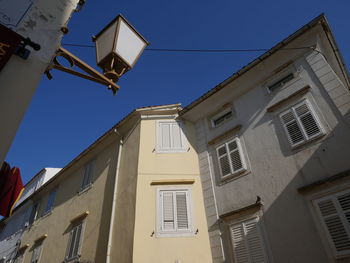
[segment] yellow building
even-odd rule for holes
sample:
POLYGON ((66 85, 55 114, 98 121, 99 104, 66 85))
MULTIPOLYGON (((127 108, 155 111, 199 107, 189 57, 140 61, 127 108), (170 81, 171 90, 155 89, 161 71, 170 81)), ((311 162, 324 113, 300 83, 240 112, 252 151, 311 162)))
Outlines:
MULTIPOLYGON (((18 207, 15 212, 19 213, 28 202, 32 202, 27 212, 23 212, 23 232, 16 246, 16 262, 32 263, 41 262, 142 262, 183 263, 212 262, 207 225, 205 216, 197 153, 194 144, 194 130, 191 124, 178 119, 179 104, 174 104, 136 109, 96 141, 18 207)), ((2 223, 11 225, 11 217, 2 223)))

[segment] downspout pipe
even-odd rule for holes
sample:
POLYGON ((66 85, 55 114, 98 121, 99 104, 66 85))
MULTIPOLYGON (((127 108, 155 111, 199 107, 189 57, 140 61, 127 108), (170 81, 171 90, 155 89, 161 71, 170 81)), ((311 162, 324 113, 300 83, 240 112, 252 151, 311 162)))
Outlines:
MULTIPOLYGON (((111 261, 111 253, 113 238, 114 221, 115 217, 116 207, 117 196, 118 190, 117 192, 119 173, 120 167, 120 163, 123 145, 123 141, 121 138, 119 142, 118 158, 117 163, 115 180, 113 193, 113 197, 111 214, 109 230, 108 238, 107 251, 106 259, 106 263, 110 263, 111 261)), ((122 138, 122 137, 119 132, 115 128, 114 131, 116 133, 122 138)))

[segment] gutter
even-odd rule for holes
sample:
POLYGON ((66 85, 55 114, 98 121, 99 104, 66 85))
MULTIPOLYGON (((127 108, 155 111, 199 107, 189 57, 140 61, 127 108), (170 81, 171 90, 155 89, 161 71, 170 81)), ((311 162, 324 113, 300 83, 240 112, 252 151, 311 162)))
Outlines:
MULTIPOLYGON (((118 155, 118 159, 117 163, 115 181, 113 193, 112 209, 111 214, 109 230, 108 239, 107 250, 106 259, 106 263, 110 263, 111 261, 111 253, 113 238, 113 228, 115 217, 116 208, 117 196, 118 179, 119 177, 120 163, 123 145, 123 141, 121 138, 120 141, 118 155)), ((120 135, 116 128, 114 131, 120 135)))

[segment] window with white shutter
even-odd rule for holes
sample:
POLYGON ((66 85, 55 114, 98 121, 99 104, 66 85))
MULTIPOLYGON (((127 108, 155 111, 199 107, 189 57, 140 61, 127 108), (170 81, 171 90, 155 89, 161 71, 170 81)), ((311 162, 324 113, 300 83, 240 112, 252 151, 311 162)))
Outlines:
POLYGON ((324 134, 324 132, 319 121, 312 108, 308 100, 304 100, 304 101, 294 106, 280 114, 280 118, 288 137, 289 141, 293 147, 297 146, 312 139, 324 134))
POLYGON ((95 165, 95 160, 91 160, 85 165, 84 169, 84 173, 82 182, 81 187, 81 191, 91 186, 93 178, 94 167, 95 165))
POLYGON ((235 224, 230 225, 230 232, 232 243, 234 258, 236 263, 263 263, 268 262, 263 241, 260 230, 258 224, 258 218, 254 218, 235 224))
POLYGON ((33 249, 32 253, 32 257, 30 263, 38 263, 41 255, 42 247, 42 243, 39 243, 38 245, 37 243, 33 249))
POLYGON ((158 121, 157 124, 157 147, 156 145, 157 152, 182 152, 187 151, 187 141, 183 131, 183 124, 178 121, 171 120, 167 121, 158 121))
POLYGON ((56 195, 57 189, 54 189, 54 190, 50 192, 48 199, 47 204, 43 213, 43 215, 48 214, 52 210, 56 195))
POLYGON ((342 192, 316 200, 314 202, 319 215, 323 226, 327 234, 327 237, 334 254, 337 257, 341 256, 350 255, 350 191, 348 190, 343 192, 342 192))
POLYGON ((239 139, 235 137, 235 139, 229 141, 221 145, 216 148, 218 160, 221 176, 224 177, 231 175, 234 175, 246 170, 246 166, 242 152, 242 150, 239 139))
POLYGON ((174 235, 185 233, 192 233, 191 210, 191 206, 190 189, 160 189, 158 192, 158 225, 157 229, 159 235, 166 234, 174 235))
POLYGON ((66 254, 66 261, 68 261, 79 258, 81 254, 81 247, 83 232, 83 222, 79 222, 74 224, 70 232, 69 242, 66 254))

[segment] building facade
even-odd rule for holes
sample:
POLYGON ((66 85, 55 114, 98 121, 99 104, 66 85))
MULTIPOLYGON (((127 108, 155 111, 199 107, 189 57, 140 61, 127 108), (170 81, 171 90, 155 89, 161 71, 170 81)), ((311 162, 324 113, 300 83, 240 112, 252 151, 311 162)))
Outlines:
POLYGON ((6 262, 22 262, 26 263, 41 262, 151 262, 183 263, 188 262, 212 262, 209 239, 207 228, 197 155, 194 145, 194 128, 190 123, 180 120, 177 115, 181 105, 176 104, 137 109, 112 128, 53 177, 43 186, 27 197, 16 209, 13 217, 3 220, 2 224, 7 226, 16 225, 15 216, 23 205, 29 213, 20 237, 14 243, 16 250, 12 257, 5 258, 6 262))
POLYGON ((182 110, 179 116, 195 124, 200 168, 212 253, 214 262, 250 263, 255 262, 350 262, 350 222, 349 218, 350 190, 350 128, 350 100, 348 75, 325 17, 321 15, 284 40, 273 48, 182 110))

